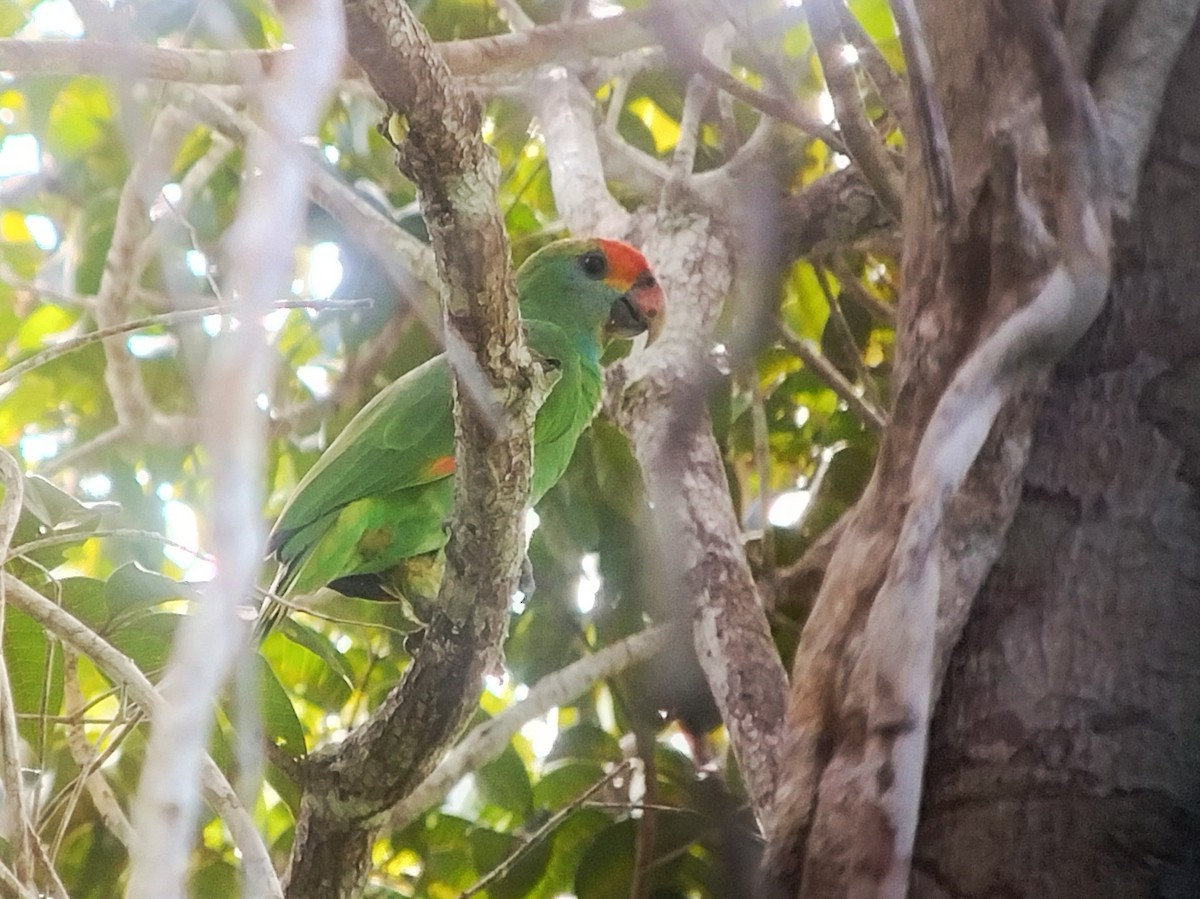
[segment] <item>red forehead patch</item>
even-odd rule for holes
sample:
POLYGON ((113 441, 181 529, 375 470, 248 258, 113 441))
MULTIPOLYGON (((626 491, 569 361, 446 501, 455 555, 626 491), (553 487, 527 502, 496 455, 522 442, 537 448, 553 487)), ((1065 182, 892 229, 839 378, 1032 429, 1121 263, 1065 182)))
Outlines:
POLYGON ((608 259, 609 265, 609 275, 605 280, 617 285, 626 290, 641 274, 649 269, 646 259, 639 251, 627 243, 605 239, 596 239, 608 259))

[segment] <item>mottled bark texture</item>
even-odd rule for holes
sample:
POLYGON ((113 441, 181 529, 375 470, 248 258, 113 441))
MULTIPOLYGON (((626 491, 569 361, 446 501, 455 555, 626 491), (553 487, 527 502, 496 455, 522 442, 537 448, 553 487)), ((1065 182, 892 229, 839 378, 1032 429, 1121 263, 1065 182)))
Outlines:
POLYGON ((303 795, 285 890, 289 898, 333 899, 361 895, 369 869, 371 837, 388 810, 423 781, 475 711, 485 674, 497 665, 507 611, 524 549, 523 512, 528 496, 531 456, 529 436, 537 403, 544 398, 546 380, 532 363, 520 330, 506 238, 495 200, 498 166, 479 134, 481 107, 456 81, 409 8, 399 0, 356 0, 347 4, 349 47, 383 99, 407 121, 407 136, 396 137, 399 167, 417 185, 443 285, 447 352, 456 371, 456 475, 454 509, 437 609, 410 668, 367 722, 340 743, 309 755, 302 768, 303 795))
POLYGON ((1131 221, 1117 232, 1116 267, 1108 311, 1057 372, 1035 428, 1018 510, 1002 555, 977 598, 974 613, 952 662, 933 733, 911 895, 925 899, 989 896, 1070 899, 1189 899, 1200 895, 1200 510, 1196 491, 1200 420, 1200 305, 1196 301, 1196 253, 1200 236, 1200 31, 1193 30, 1171 79, 1131 221))
MULTIPOLYGON (((741 535, 720 456, 697 385, 703 385, 708 370, 703 352, 733 277, 728 233, 710 216, 659 211, 645 240, 647 254, 673 302, 664 336, 653 349, 612 370, 606 398, 608 412, 627 434, 644 473, 649 497, 655 508, 662 541, 673 549, 657 571, 667 603, 681 614, 690 610, 696 654, 725 725, 755 814, 768 821, 778 784, 779 746, 786 695, 785 671, 773 647, 767 622, 741 546, 741 535)), ((661 671, 662 678, 673 678, 678 672, 661 671)))
MULTIPOLYGON (((963 619, 1002 553, 956 660, 933 742, 912 894, 936 897, 1198 895, 1200 888, 1177 863, 1194 864, 1196 775, 1197 692, 1194 611, 1195 502, 1176 474, 1186 454, 1151 425, 1156 398, 1160 421, 1185 406, 1191 368, 1151 383, 1198 340, 1189 302, 1172 298, 1165 272, 1189 270, 1192 208, 1188 205, 1166 229, 1143 213, 1121 233, 1115 305, 1057 374, 1045 411, 1041 402, 1050 373, 1033 367, 1010 399, 941 522, 936 588, 940 599, 932 675, 936 686, 963 619), (990 592, 999 579, 1009 586, 994 606, 990 592), (1142 654, 1153 633, 1160 643, 1142 654)), ((1065 252, 1061 178, 1054 170, 1054 112, 1047 119, 1025 43, 999 3, 919 2, 952 154, 959 219, 952 230, 936 218, 916 147, 911 147, 904 212, 905 246, 892 417, 873 478, 846 524, 797 654, 778 814, 768 862, 785 895, 816 897, 900 895, 904 885, 887 882, 898 861, 892 819, 871 815, 862 790, 888 792, 892 768, 880 766, 878 783, 863 788, 871 744, 887 738, 874 721, 880 702, 868 649, 879 641, 866 624, 895 559, 897 534, 921 496, 909 492, 914 456, 931 414, 958 368, 1031 296, 1065 252)), ((1113 82, 1110 66, 1133 58, 1112 48, 1137 47, 1154 11, 1177 18, 1186 4, 1104 4, 1082 67, 1094 84, 1113 82)), ((1161 97, 1155 67, 1176 48, 1164 45, 1129 75, 1144 86, 1139 115, 1152 125, 1161 97)), ((1140 209, 1166 175, 1191 185, 1187 141, 1174 137, 1170 163, 1153 162, 1140 209)), ((1117 194, 1137 187, 1124 152, 1139 153, 1135 142, 1113 147, 1117 194)), ((1196 113, 1177 99, 1159 137, 1185 133, 1196 113)), ((1112 135, 1124 120, 1114 106, 1100 107, 1112 135)), ((1168 211, 1185 206, 1177 191, 1155 195, 1168 211)), ((1198 83, 1176 79, 1179 97, 1196 96, 1198 83)), ((1186 445, 1196 430, 1175 425, 1175 440, 1186 445)), ((914 726, 901 716, 896 734, 914 726)))

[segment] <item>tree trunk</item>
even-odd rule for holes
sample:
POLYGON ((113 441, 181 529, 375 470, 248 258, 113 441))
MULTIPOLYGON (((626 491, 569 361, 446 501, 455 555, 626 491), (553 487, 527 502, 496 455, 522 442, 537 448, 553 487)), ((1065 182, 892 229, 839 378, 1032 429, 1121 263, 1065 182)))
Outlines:
POLYGON ((978 596, 963 639, 954 654, 933 727, 911 894, 922 899, 981 896, 1116 899, 1200 896, 1200 502, 1200 304, 1196 300, 1196 250, 1200 243, 1200 29, 1193 29, 1170 83, 1131 221, 1117 229, 1112 290, 1105 314, 1057 371, 1037 422, 1021 500, 1002 554, 978 596))
POLYGON ((766 864, 785 895, 879 897, 969 897, 1200 897, 1200 773, 1200 616, 1195 612, 1200 470, 1200 314, 1185 284, 1200 229, 1197 156, 1188 136, 1200 106, 1194 0, 963 3, 925 0, 920 4, 955 181, 956 221, 934 212, 918 141, 911 140, 904 213, 904 260, 891 419, 871 483, 846 525, 798 647, 777 821, 766 864), (998 339, 1021 333, 1011 325, 1040 307, 1051 327, 1079 298, 1101 299, 1111 271, 1111 293, 1099 319, 1043 352, 1026 346, 1021 379, 994 373, 1004 404, 986 442, 957 445, 934 427, 998 339), (1114 209, 1122 215, 1109 256, 1098 238, 1114 209), (942 673, 949 674, 925 745, 927 699, 939 695, 942 673), (931 491, 928 479, 972 463, 965 479, 945 478, 931 491), (1065 270, 1075 285, 1045 304, 1065 270), (1083 128, 1063 127, 1073 113, 1087 119, 1083 128), (920 828, 910 843, 920 797, 920 828))

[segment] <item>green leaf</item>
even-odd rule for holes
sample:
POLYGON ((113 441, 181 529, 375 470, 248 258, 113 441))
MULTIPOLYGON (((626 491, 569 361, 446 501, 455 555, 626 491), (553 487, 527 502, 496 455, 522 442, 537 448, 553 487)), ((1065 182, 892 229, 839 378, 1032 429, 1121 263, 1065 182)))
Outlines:
POLYGON ((793 266, 785 285, 785 297, 781 307, 781 312, 787 325, 800 336, 819 341, 829 314, 829 307, 811 264, 806 261, 800 261, 793 266))
POLYGON ((104 514, 119 511, 119 506, 111 502, 81 502, 58 488, 46 479, 36 475, 26 475, 24 507, 45 525, 53 529, 94 528, 104 514))
MULTIPOLYGON (((701 890, 709 879, 708 866, 695 864, 698 860, 691 852, 681 851, 698 842, 713 824, 700 815, 661 812, 656 816, 654 844, 651 857, 663 861, 649 870, 649 888, 652 895, 679 896, 696 894, 728 895, 728 891, 712 892, 708 889, 701 890)), ((612 824, 593 839, 580 861, 575 886, 576 899, 626 899, 633 870, 634 850, 638 820, 629 818, 612 824)))
MULTIPOLYGON (((548 837, 529 849, 507 873, 488 887, 487 894, 492 899, 526 899, 534 885, 542 879, 550 859, 552 847, 548 837)), ((470 835, 469 842, 475 867, 481 876, 495 869, 523 844, 521 838, 478 827, 470 835)))
POLYGON ((555 899, 571 892, 581 860, 588 847, 600 832, 611 824, 611 818, 599 809, 581 808, 569 814, 554 831, 551 856, 542 880, 528 894, 526 899, 555 899))
POLYGON ((64 578, 57 582, 57 594, 61 599, 62 606, 78 619, 102 635, 107 632, 111 618, 105 597, 106 587, 104 581, 94 578, 80 576, 64 578))
POLYGON ((112 240, 116 212, 119 201, 119 191, 109 190, 91 196, 83 209, 79 229, 79 250, 76 258, 75 287, 78 292, 85 295, 94 295, 98 290, 106 259, 112 240))
POLYGON ((25 24, 27 17, 23 5, 12 0, 0 0, 0 36, 11 36, 25 24))
POLYGON ((259 686, 260 710, 265 735, 267 739, 290 755, 296 758, 304 756, 307 751, 305 734, 290 698, 271 668, 261 656, 255 656, 259 686))
POLYGON ((609 826, 592 840, 579 863, 574 888, 577 899, 627 899, 634 865, 636 821, 627 819, 609 826))
POLYGON ((547 761, 578 759, 599 762, 619 763, 624 757, 617 739, 601 727, 590 723, 582 723, 560 731, 547 761))
MULTIPOLYGON (((85 819, 69 831, 57 856, 59 873, 71 899, 107 899, 111 894, 105 885, 118 882, 127 865, 126 848, 98 821, 89 821, 85 819)), ((84 816, 76 815, 76 821, 84 816)))
POLYGON ((331 670, 337 673, 349 688, 354 689, 353 674, 345 658, 325 636, 287 616, 277 626, 277 630, 293 642, 303 647, 326 663, 331 670))
POLYGON ((126 625, 116 627, 107 635, 113 645, 127 655, 145 672, 152 673, 162 669, 170 655, 176 629, 184 616, 167 612, 153 612, 138 617, 126 625))
POLYGON ((569 760, 554 764, 539 780, 533 789, 533 799, 537 808, 554 810, 565 806, 599 781, 604 775, 604 768, 599 762, 569 760))
POLYGON ((195 600, 200 597, 196 590, 173 579, 147 569, 135 562, 129 562, 119 567, 110 575, 105 583, 105 601, 114 618, 129 612, 135 612, 166 601, 181 599, 195 600))
POLYGON ((60 92, 50 110, 45 139, 46 148, 62 161, 74 161, 81 158, 101 142, 112 117, 112 108, 107 87, 103 81, 88 76, 72 79, 60 92))
POLYGON ((61 709, 63 693, 63 677, 61 665, 61 655, 56 653, 49 668, 51 649, 40 624, 9 606, 7 611, 3 639, 4 661, 8 670, 15 709, 18 714, 18 727, 23 737, 35 746, 42 744, 42 719, 35 716, 44 709, 50 715, 57 715, 61 709))
POLYGON ((70 311, 51 304, 44 304, 37 308, 22 320, 17 333, 17 348, 23 352, 41 351, 52 342, 50 338, 60 335, 77 321, 79 316, 77 311, 70 311))
POLYGON ((479 876, 471 856, 469 838, 474 826, 469 820, 446 814, 438 814, 431 817, 431 827, 424 835, 428 850, 424 855, 424 866, 414 895, 423 896, 454 896, 470 887, 479 876))
POLYGON ((498 824, 504 823, 504 819, 519 820, 529 813, 533 806, 533 794, 528 772, 520 756, 510 744, 499 757, 475 773, 475 787, 486 804, 503 813, 502 815, 488 815, 498 824))

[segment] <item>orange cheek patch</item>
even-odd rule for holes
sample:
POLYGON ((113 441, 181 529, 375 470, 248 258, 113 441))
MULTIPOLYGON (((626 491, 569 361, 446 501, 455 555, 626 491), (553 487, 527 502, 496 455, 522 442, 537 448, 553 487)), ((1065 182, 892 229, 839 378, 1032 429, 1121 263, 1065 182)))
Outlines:
POLYGON ((431 477, 442 477, 450 475, 455 472, 455 461, 453 456, 448 455, 436 459, 427 466, 426 473, 431 477))

